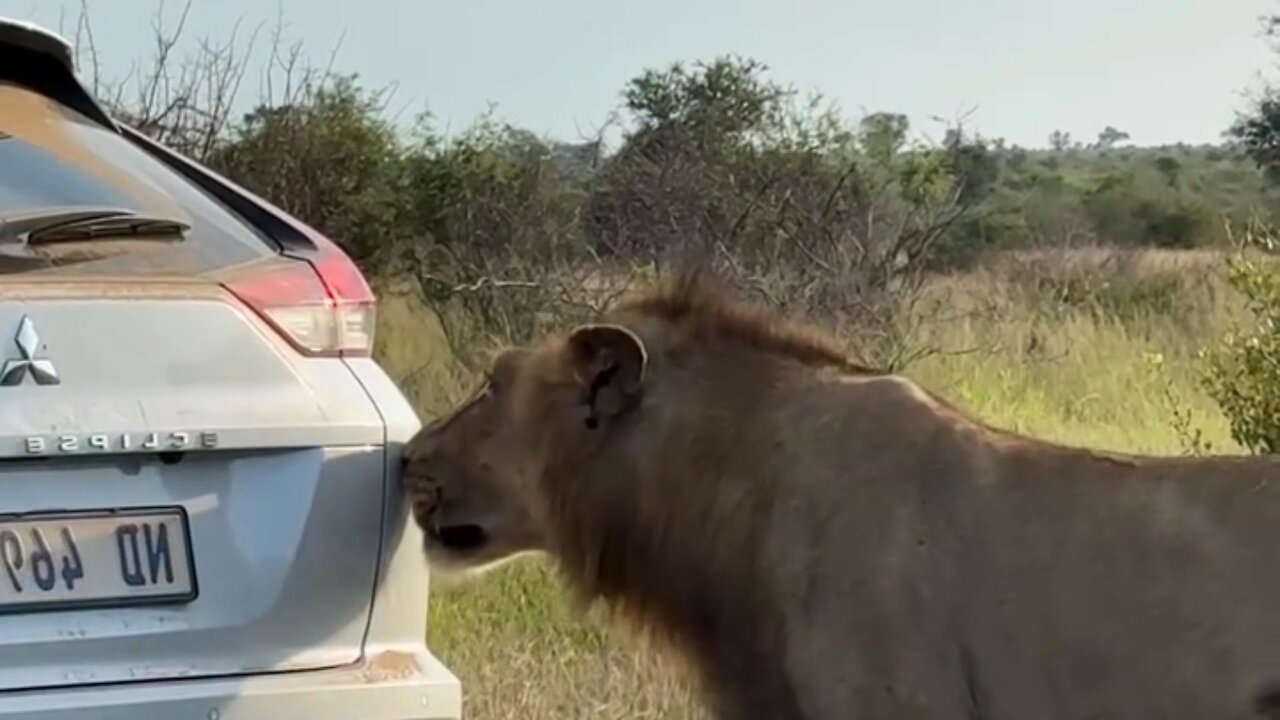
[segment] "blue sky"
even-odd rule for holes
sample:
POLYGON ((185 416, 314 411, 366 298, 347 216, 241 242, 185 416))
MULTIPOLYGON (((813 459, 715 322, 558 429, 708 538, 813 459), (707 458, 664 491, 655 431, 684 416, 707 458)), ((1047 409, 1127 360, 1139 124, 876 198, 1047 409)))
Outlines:
MULTIPOLYGON (((427 107, 450 128, 460 128, 495 102, 500 117, 545 134, 573 140, 599 125, 617 104, 622 86, 643 68, 734 53, 765 60, 773 78, 804 90, 819 90, 851 116, 882 110, 907 113, 917 131, 938 131, 930 116, 954 118, 967 113, 969 124, 984 135, 1040 147, 1055 128, 1089 140, 1108 124, 1129 132, 1139 144, 1216 141, 1246 100, 1244 93, 1280 70, 1260 35, 1257 17, 1280 6, 1275 0, 879 0, 469 0, 465 2, 433 0, 194 0, 186 40, 224 39, 238 20, 244 33, 283 14, 287 41, 302 40, 311 58, 323 63, 336 46, 336 69, 358 73, 369 85, 396 85, 394 107, 409 117, 427 107)), ((156 0, 86 0, 106 75, 120 76, 149 55, 156 0)), ((0 14, 72 29, 80 3, 55 0, 0 0, 0 14)), ((166 19, 175 21, 184 0, 166 0, 166 19)), ((266 60, 266 27, 253 60, 266 60)), ((256 73, 245 88, 245 101, 256 95, 256 73)))

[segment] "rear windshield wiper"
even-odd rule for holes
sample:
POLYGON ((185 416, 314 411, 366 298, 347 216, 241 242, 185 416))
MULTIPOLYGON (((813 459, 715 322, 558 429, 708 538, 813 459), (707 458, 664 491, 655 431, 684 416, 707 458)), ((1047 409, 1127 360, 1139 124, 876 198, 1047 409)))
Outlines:
POLYGON ((68 206, 43 209, 36 211, 0 216, 0 244, 17 243, 29 246, 51 243, 118 238, 150 238, 180 240, 191 227, 189 223, 176 218, 144 214, 122 208, 90 206, 68 206))

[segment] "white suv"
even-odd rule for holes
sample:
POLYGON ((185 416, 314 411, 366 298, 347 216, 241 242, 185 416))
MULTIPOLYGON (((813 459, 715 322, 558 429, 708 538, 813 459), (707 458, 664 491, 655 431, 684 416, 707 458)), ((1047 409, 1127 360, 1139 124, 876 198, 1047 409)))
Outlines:
POLYGON ((460 684, 424 646, 428 581, 420 530, 409 518, 399 483, 402 444, 420 427, 416 415, 371 356, 375 300, 361 274, 338 247, 270 204, 110 119, 76 79, 68 43, 43 29, 0 18, 0 719, 55 720, 386 720, 460 718, 460 684))

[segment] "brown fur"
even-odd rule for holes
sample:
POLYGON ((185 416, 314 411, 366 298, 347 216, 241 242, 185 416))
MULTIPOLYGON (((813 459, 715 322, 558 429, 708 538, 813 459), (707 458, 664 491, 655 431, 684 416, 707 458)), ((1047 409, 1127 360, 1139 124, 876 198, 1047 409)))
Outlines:
MULTIPOLYGON (((1280 664, 1280 463, 1272 458, 1165 459, 1095 454, 994 431, 905 381, 848 360, 834 344, 758 310, 744 309, 698 282, 675 285, 627 304, 609 319, 643 343, 647 364, 636 402, 615 404, 594 429, 584 426, 584 405, 596 400, 564 336, 504 354, 495 366, 493 388, 423 431, 409 446, 406 480, 435 565, 480 566, 528 549, 556 557, 569 583, 586 598, 600 598, 677 641, 696 663, 720 718, 833 720, 851 718, 1115 719, 1273 717, 1280 664), (472 524, 486 529, 487 545, 464 549, 442 541, 441 529, 472 524)), ((608 385, 621 370, 606 352, 595 384, 608 385)))

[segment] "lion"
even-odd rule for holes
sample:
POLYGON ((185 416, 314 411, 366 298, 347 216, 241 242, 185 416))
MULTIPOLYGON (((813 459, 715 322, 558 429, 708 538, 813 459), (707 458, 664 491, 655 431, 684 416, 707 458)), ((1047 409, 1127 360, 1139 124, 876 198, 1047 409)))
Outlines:
POLYGON ((1280 710, 1280 459, 1269 457, 1147 457, 1060 446, 988 426, 903 377, 856 363, 834 342, 695 279, 664 285, 626 303, 596 323, 500 353, 483 387, 451 413, 425 426, 406 448, 405 484, 434 570, 476 573, 524 553, 549 553, 581 598, 601 601, 675 641, 696 670, 713 713, 724 719, 813 720, 881 719, 1108 720, 1279 718, 1280 710))

